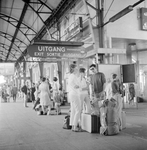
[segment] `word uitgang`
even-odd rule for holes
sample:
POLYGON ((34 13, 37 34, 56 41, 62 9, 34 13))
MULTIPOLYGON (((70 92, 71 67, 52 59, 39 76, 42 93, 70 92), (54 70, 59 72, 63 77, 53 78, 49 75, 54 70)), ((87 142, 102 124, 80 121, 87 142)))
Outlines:
POLYGON ((65 52, 66 51, 65 47, 49 46, 38 46, 38 51, 43 52, 49 52, 47 51, 52 52, 65 52))

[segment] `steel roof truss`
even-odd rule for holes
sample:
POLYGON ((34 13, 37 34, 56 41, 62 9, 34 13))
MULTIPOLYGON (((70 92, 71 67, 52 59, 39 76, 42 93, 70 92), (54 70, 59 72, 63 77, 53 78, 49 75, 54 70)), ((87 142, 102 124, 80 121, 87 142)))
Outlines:
POLYGON ((27 10, 28 6, 25 4, 22 11, 20 18, 16 27, 16 28, 13 38, 11 42, 11 45, 10 45, 8 53, 5 61, 7 61, 7 60, 9 56, 10 51, 11 53, 11 49, 15 40, 15 38, 16 38, 20 27, 22 23, 27 10))
MULTIPOLYGON (((0 52, 5 58, 7 55, 7 52, 6 51, 9 51, 3 47, 1 48, 4 48, 5 51, 1 51, 0 52), (4 55, 5 53, 6 55, 4 55)), ((10 54, 11 56, 16 58, 17 60, 17 57, 15 56, 16 55, 11 52, 10 54)))
MULTIPOLYGON (((20 48, 22 46, 18 46, 14 43, 13 43, 18 49, 22 54, 23 54, 23 53, 20 48)), ((5 38, 6 39, 11 42, 12 41, 4 36, 0 35, 1 36, 5 38)), ((7 45, 8 47, 10 46, 8 45, 7 45)), ((4 43, 0 43, 1 44, 2 44, 4 43)), ((6 45, 5 43, 4 45, 6 45)), ((16 50, 16 49, 15 48, 15 50, 16 50)))
MULTIPOLYGON (((42 8, 43 6, 46 6, 49 10, 52 11, 52 9, 49 8, 49 6, 46 5, 45 3, 40 0, 38 0, 40 2, 40 7, 36 11, 33 6, 30 5, 30 4, 36 4, 36 3, 33 2, 26 2, 25 0, 23 0, 25 4, 26 3, 37 15, 43 23, 46 28, 46 31, 50 34, 50 31, 48 30, 48 27, 46 25, 45 21, 43 19, 40 15, 41 12, 43 14, 43 12, 40 11, 40 8, 42 8)), ((48 13, 48 11, 47 12, 44 12, 44 14, 48 13)), ((38 3, 37 4, 38 5, 38 3)), ((52 14, 52 12, 51 13, 52 14)), ((50 13, 49 14, 50 14, 50 13)))
MULTIPOLYGON (((1 35, 5 35, 3 37, 7 38, 8 39, 12 39, 13 37, 11 34, 3 32, 4 31, 0 31, 1 35)), ((22 43, 27 46, 28 45, 21 40, 17 38, 15 40, 19 41, 21 45, 21 43, 22 43)), ((18 46, 19 46, 19 45, 18 44, 18 46)))
MULTIPOLYGON (((0 18, 8 22, 12 24, 13 23, 11 22, 16 23, 18 24, 19 20, 11 16, 9 16, 5 14, 4 15, 1 11, 0 13, 0 18), (5 18, 6 19, 4 19, 4 18, 5 18)), ((35 33, 37 33, 37 31, 36 31, 33 29, 31 29, 33 28, 23 22, 20 24, 27 28, 31 30, 35 33)), ((18 25, 12 25, 16 27, 18 25)))

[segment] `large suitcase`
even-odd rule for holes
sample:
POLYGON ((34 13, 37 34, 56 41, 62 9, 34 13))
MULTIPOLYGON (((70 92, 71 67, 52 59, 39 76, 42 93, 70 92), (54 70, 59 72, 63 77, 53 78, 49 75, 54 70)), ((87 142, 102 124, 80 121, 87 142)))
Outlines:
POLYGON ((97 115, 86 114, 82 113, 81 121, 81 125, 82 129, 90 133, 100 133, 100 117, 96 116, 97 115))
POLYGON ((125 129, 126 127, 126 112, 124 111, 123 110, 121 114, 122 116, 122 129, 125 129))

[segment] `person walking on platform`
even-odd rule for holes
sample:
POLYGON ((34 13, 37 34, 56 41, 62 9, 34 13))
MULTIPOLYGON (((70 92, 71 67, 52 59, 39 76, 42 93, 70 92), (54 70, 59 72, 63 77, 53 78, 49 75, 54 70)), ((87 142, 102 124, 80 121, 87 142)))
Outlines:
POLYGON ((78 79, 77 75, 78 69, 76 65, 77 64, 71 64, 69 70, 70 68, 70 74, 68 80, 68 96, 70 103, 71 107, 70 120, 70 124, 72 127, 72 131, 79 132, 80 130, 80 128, 78 126, 80 118, 81 110, 80 100, 79 91, 80 85, 79 87, 78 79))
POLYGON ((11 90, 10 85, 8 85, 6 90, 7 94, 7 102, 10 102, 11 92, 11 90))
POLYGON ((40 95, 39 97, 40 93, 39 88, 39 83, 36 83, 35 87, 35 91, 34 95, 35 97, 35 101, 33 105, 33 109, 35 109, 38 104, 40 104, 40 95))
POLYGON ((51 102, 51 97, 48 84, 46 82, 46 78, 44 77, 42 78, 42 82, 39 86, 40 96, 40 104, 42 108, 43 114, 45 115, 46 114, 50 115, 51 107, 52 103, 51 102))
POLYGON ((32 83, 32 87, 30 89, 30 98, 33 104, 34 104, 35 100, 35 94, 34 94, 36 90, 35 87, 35 83, 32 83))
POLYGON ((17 91, 19 90, 17 88, 14 83, 14 86, 12 88, 12 92, 13 102, 16 102, 17 91))
POLYGON ((24 85, 21 89, 21 90, 23 93, 24 106, 25 107, 29 107, 27 106, 27 102, 28 96, 27 98, 28 90, 26 84, 24 82, 24 85))

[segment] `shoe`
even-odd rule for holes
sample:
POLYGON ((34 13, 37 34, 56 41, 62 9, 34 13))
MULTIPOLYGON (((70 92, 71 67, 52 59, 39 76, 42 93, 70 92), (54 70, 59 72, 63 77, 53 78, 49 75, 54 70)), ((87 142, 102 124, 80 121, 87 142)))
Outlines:
POLYGON ((74 132, 80 132, 82 131, 78 128, 74 129, 71 130, 74 132))
POLYGON ((83 132, 84 131, 80 126, 79 128, 79 132, 83 132))
POLYGON ((100 134, 103 135, 104 135, 107 129, 107 127, 100 127, 100 134))
POLYGON ((47 115, 51 115, 50 112, 47 112, 47 115))
POLYGON ((43 115, 47 115, 46 111, 44 114, 43 112, 43 115))

